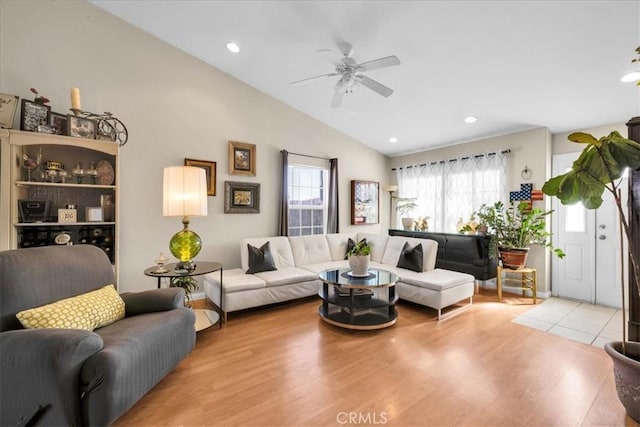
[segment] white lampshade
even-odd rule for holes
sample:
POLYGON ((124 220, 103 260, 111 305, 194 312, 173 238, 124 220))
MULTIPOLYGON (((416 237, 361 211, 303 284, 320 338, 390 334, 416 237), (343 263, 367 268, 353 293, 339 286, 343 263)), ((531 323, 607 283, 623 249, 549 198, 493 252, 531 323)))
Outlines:
POLYGON ((207 209, 207 190, 205 170, 202 168, 187 166, 165 167, 163 182, 163 216, 206 216, 208 212, 207 209))
POLYGON ((384 191, 389 192, 396 192, 398 190, 398 186, 396 185, 387 185, 384 189, 384 191))

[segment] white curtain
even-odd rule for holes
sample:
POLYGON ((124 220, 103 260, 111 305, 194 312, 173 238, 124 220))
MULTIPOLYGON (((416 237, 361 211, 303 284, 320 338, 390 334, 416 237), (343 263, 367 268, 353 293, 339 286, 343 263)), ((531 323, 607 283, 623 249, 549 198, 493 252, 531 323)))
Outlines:
POLYGON ((480 208, 482 204, 492 204, 499 200, 506 201, 505 180, 508 152, 496 152, 418 165, 405 166, 396 170, 399 196, 415 198, 418 206, 413 213, 413 217, 429 217, 429 231, 444 232, 456 232, 456 225, 461 218, 463 222, 468 221, 472 213, 480 208))

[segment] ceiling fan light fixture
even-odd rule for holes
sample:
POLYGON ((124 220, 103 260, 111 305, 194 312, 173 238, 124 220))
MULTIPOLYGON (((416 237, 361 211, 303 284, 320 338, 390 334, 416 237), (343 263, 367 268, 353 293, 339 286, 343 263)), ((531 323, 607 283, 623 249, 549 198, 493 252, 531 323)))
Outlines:
POLYGON ((640 71, 634 71, 636 72, 632 72, 628 73, 621 77, 620 81, 626 83, 630 82, 634 82, 640 80, 640 71))
POLYGON ((234 42, 230 41, 226 43, 226 47, 230 52, 235 53, 239 53, 240 49, 240 47, 234 42))
POLYGON ((474 116, 469 116, 464 119, 465 123, 472 124, 472 123, 476 123, 478 120, 478 118, 474 116))

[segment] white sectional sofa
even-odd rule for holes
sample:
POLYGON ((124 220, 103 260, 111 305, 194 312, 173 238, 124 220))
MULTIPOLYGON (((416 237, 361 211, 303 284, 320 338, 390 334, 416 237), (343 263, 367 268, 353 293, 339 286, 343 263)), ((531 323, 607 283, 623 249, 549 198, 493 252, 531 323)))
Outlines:
MULTIPOLYGON (((460 308, 471 305, 475 287, 474 277, 468 274, 435 268, 438 243, 433 240, 365 233, 342 233, 336 234, 290 237, 268 237, 243 239, 241 246, 241 268, 224 270, 222 280, 222 293, 219 273, 204 275, 204 290, 207 298, 223 309, 225 322, 229 312, 316 295, 321 285, 318 273, 327 269, 349 268, 345 257, 348 239, 356 241, 366 238, 371 247, 371 267, 390 271, 398 275, 399 279, 396 285, 396 293, 402 299, 437 309, 439 320, 443 318, 442 309, 469 298, 469 304, 460 308), (249 268, 248 244, 259 248, 268 241, 276 270, 249 274, 245 273, 249 268), (396 267, 405 241, 413 247, 421 242, 423 249, 423 271, 419 272, 396 267)), ((448 313, 446 317, 458 313, 457 309, 448 313)))

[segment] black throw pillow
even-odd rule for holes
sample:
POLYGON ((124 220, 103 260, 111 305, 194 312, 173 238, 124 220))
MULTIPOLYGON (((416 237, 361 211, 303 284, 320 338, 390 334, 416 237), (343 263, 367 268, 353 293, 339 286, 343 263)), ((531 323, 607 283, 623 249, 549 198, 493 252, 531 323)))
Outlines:
POLYGON ((270 242, 267 242, 259 248, 247 244, 248 248, 248 258, 249 268, 246 272, 247 274, 251 274, 260 272, 277 270, 270 249, 270 242))
MULTIPOLYGON (((353 248, 355 245, 356 244, 354 240, 348 237, 347 248, 344 259, 348 259, 349 255, 349 253, 353 248)), ((361 245, 366 245, 367 243, 366 238, 363 238, 360 242, 361 245)))
POLYGON ((408 242, 405 242, 398 260, 397 267, 419 272, 423 272, 423 249, 421 242, 414 247, 412 249, 408 242))

